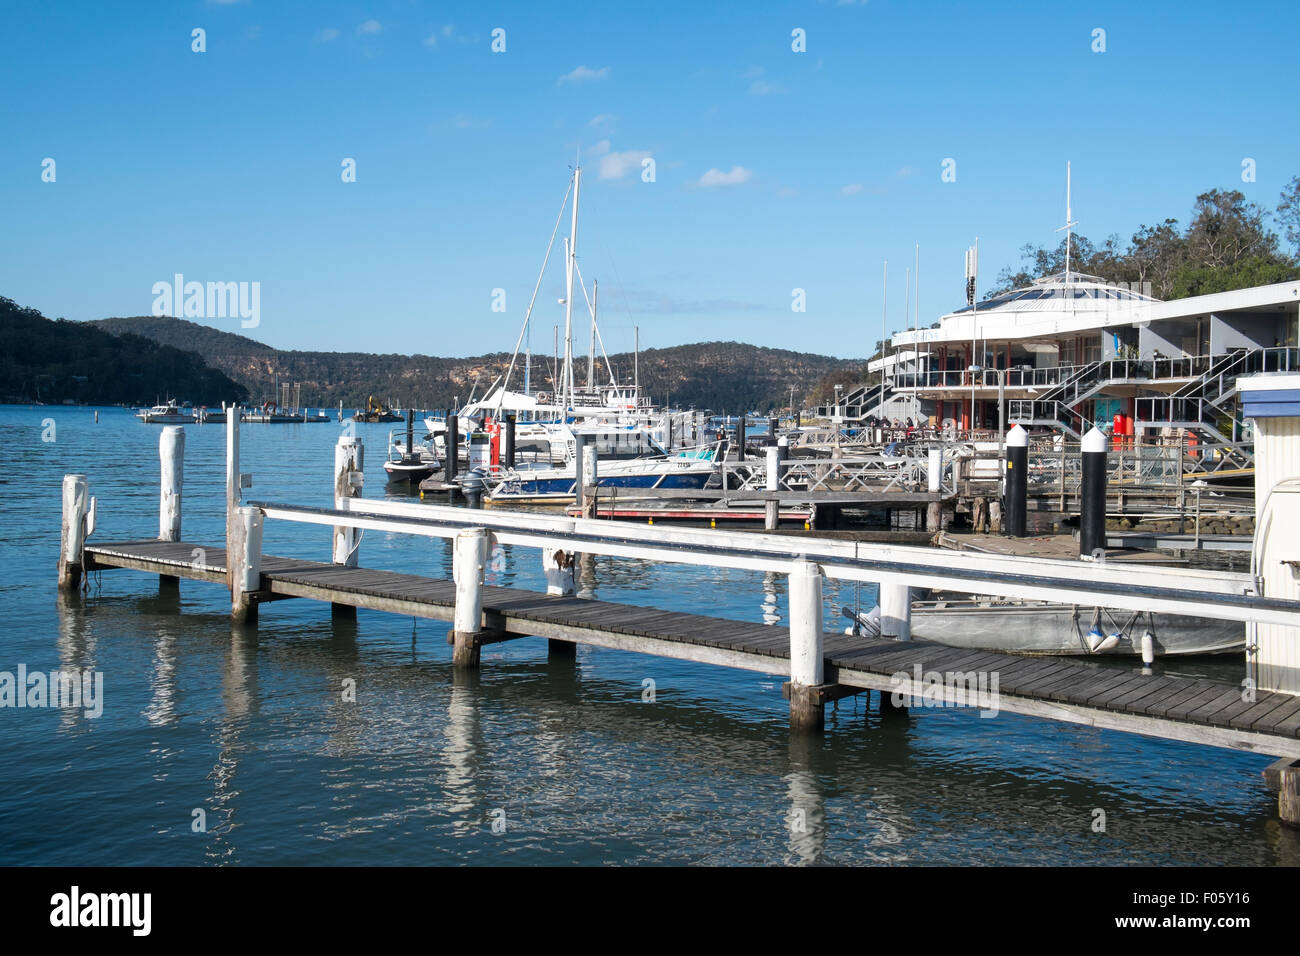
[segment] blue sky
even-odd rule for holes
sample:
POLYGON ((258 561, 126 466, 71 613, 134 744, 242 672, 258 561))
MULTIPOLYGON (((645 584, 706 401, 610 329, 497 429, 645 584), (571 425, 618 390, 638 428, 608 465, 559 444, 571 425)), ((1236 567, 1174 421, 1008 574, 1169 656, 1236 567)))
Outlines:
MULTIPOLYGON (((578 5, 410 2, 29 3, 6 3, 0 24, 0 210, 0 293, 51 315, 79 319, 150 313, 156 281, 259 281, 261 325, 247 333, 278 347, 467 355, 512 347, 578 150, 585 168, 579 250, 583 276, 600 280, 602 327, 610 351, 629 349, 638 324, 643 348, 721 339, 849 356, 867 355, 881 334, 882 261, 890 259, 889 328, 904 327, 904 275, 921 243, 921 324, 961 304, 963 249, 980 236, 982 289, 1027 241, 1052 243, 1064 218, 1065 161, 1073 161, 1074 217, 1093 240, 1171 215, 1185 220, 1195 194, 1211 187, 1238 188, 1270 210, 1300 162, 1300 125, 1295 120, 1294 5, 1078 3, 609 3, 578 5), (641 182, 641 156, 655 158, 657 181, 641 182), (356 159, 357 182, 341 182, 342 159, 356 159), (806 290, 806 313, 791 311, 792 289, 806 290), (1240 181, 1245 157, 1256 160, 1257 182, 1240 181), (191 51, 194 27, 206 30, 206 53, 191 51), (490 51, 493 29, 505 29, 506 52, 490 51), (56 182, 41 182, 44 158, 56 160, 56 182), (491 311, 495 288, 506 290, 506 313, 491 311), (806 31, 806 52, 791 51, 793 29, 806 31), (956 182, 940 181, 946 158, 956 160, 956 182), (1105 29, 1105 53, 1092 52, 1094 28, 1105 29)), ((534 315, 533 349, 548 352, 563 279, 556 257, 534 315)), ((240 333, 239 320, 212 318, 207 324, 240 333)))

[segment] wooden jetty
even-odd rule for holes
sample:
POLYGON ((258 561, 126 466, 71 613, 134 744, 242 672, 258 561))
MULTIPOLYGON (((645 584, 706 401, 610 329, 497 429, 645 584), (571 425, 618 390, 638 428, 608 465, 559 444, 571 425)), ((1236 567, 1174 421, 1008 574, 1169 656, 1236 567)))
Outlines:
MULTIPOLYGON (((939 689, 914 680, 918 672, 998 674, 998 710, 1300 759, 1300 696, 1265 692, 1245 701, 1239 685, 1221 681, 1144 674, 1141 668, 1099 668, 1076 662, 964 650, 931 643, 822 633, 822 680, 815 693, 822 704, 848 694, 874 690, 950 703, 959 702, 959 690, 948 681, 939 689)), ((539 637, 781 675, 789 672, 792 641, 786 628, 659 609, 483 585, 481 623, 473 639, 472 657, 483 645, 525 637, 539 637)), ((458 585, 452 581, 389 571, 263 555, 256 599, 259 603, 295 597, 443 621, 455 620, 458 585)), ((122 568, 220 583, 228 570, 224 548, 199 543, 146 540, 89 545, 85 551, 86 571, 122 568)))
POLYGON ((1250 576, 1226 572, 911 547, 836 538, 635 525, 557 515, 488 511, 361 498, 361 442, 346 436, 336 448, 335 502, 328 508, 241 499, 248 478, 239 471, 238 415, 227 423, 227 533, 225 543, 188 542, 180 536, 182 444, 164 441, 159 538, 88 544, 95 509, 84 476, 65 476, 60 584, 75 589, 84 571, 123 568, 158 575, 161 582, 185 578, 227 586, 234 620, 255 626, 261 605, 291 598, 329 603, 335 615, 355 614, 356 608, 450 621, 453 667, 477 668, 485 644, 529 637, 548 639, 554 653, 583 644, 785 676, 792 731, 819 731, 826 703, 854 694, 879 691, 881 707, 966 706, 989 715, 1007 712, 1279 757, 1268 778, 1279 787, 1279 813, 1287 823, 1300 824, 1300 695, 1254 685, 1153 674, 1148 667, 1099 668, 1082 662, 977 652, 910 640, 911 587, 927 587, 1141 610, 1167 610, 1279 629, 1300 630, 1300 601, 1261 595, 1250 576), (781 627, 575 597, 574 558, 580 554, 772 572, 788 576, 788 626, 781 627), (451 539, 454 577, 450 581, 360 565, 360 532, 367 530, 451 539), (878 583, 882 638, 827 632, 823 619, 823 580, 878 583), (492 542, 540 550, 549 593, 486 586, 484 572, 492 542), (262 527, 265 521, 288 521, 331 528, 333 560, 320 562, 262 554, 262 527))

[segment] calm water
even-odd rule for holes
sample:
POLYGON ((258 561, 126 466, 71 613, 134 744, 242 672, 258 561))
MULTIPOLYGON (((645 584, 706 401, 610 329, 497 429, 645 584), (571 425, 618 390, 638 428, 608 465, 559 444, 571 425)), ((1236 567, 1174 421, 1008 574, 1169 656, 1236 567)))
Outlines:
MULTIPOLYGON (((99 502, 98 541, 156 535, 159 427, 139 424, 125 410, 72 408, 0 407, 0 432, 5 450, 0 670, 89 667, 104 672, 104 712, 97 720, 71 711, 0 709, 0 864, 284 864, 982 863, 1300 864, 1300 838, 1275 823, 1275 801, 1258 776, 1270 759, 1012 716, 982 719, 970 712, 916 709, 908 719, 883 718, 847 700, 828 712, 827 734, 813 741, 790 739, 779 678, 604 650, 579 649, 576 667, 548 663, 545 640, 528 639, 486 648, 479 675, 453 674, 445 624, 361 611, 355 623, 332 623, 325 605, 289 600, 262 607, 260 631, 232 630, 225 590, 184 580, 178 598, 160 596, 154 578, 124 570, 93 577, 86 597, 60 602, 55 585, 62 474, 85 473, 99 502), (1094 807, 1107 813, 1106 833, 1091 832, 1094 807), (355 679, 357 703, 342 703, 340 687, 355 679), (643 679, 655 680, 657 701, 641 702, 643 679), (42 441, 44 419, 54 419, 54 442, 42 441), (206 814, 206 832, 192 831, 195 810, 206 814), (803 833, 790 826, 793 810, 807 822, 803 833)), ((592 572, 596 597, 752 620, 785 620, 784 581, 749 572, 700 570, 597 557, 592 572)), ((335 425, 243 427, 243 469, 254 474, 253 498, 329 504, 335 425)), ((184 532, 187 540, 221 542, 224 427, 187 426, 184 532)), ((450 570, 447 544, 370 532, 361 543, 362 564, 441 576, 450 570)), ((271 521, 266 528, 266 551, 328 560, 328 531, 271 521)), ((495 560, 489 583, 541 588, 538 553, 521 549, 495 560)), ((385 425, 363 426, 369 497, 383 494, 385 425)), ((828 622, 859 597, 849 588, 827 590, 828 622)))

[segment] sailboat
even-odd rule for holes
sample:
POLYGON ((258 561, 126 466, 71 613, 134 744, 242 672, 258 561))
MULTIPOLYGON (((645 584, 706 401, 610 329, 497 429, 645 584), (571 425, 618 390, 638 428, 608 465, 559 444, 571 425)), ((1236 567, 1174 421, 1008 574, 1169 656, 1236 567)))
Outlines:
MULTIPOLYGON (((574 497, 576 437, 583 435, 595 441, 601 461, 600 483, 614 482, 631 487, 702 488, 718 468, 710 454, 675 458, 672 453, 685 429, 673 429, 671 420, 640 392, 639 382, 620 383, 614 373, 597 322, 598 284, 594 279, 589 297, 578 263, 578 216, 582 168, 576 163, 507 369, 479 401, 472 400, 457 412, 459 430, 469 442, 471 434, 489 423, 499 423, 507 415, 514 415, 516 448, 534 449, 533 462, 512 469, 495 466, 473 468, 461 483, 472 482, 486 491, 488 500, 518 499, 567 501, 574 497), (566 211, 570 211, 569 235, 562 240, 565 261, 564 346, 562 363, 557 356, 551 391, 532 390, 530 328, 538 294, 566 211), (574 361, 574 307, 579 295, 587 307, 590 323, 590 344, 585 385, 579 384, 574 361), (597 381, 596 347, 605 359, 607 381, 597 381), (511 389, 511 381, 522 364, 523 391, 511 389)), ((443 427, 437 420, 426 419, 430 433, 443 427)))

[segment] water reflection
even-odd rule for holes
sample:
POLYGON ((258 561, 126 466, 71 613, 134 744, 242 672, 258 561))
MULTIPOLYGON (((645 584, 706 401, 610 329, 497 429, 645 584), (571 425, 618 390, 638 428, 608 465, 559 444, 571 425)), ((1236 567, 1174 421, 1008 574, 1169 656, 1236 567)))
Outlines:
POLYGON ((252 746, 243 740, 246 726, 259 712, 257 636, 255 627, 230 624, 230 637, 222 668, 221 694, 223 711, 217 734, 218 753, 216 762, 208 776, 212 783, 212 805, 208 812, 209 841, 205 854, 210 862, 226 864, 237 862, 238 849, 233 838, 240 824, 237 819, 240 793, 236 781, 243 753, 252 746))
POLYGON ((786 864, 813 865, 822 861, 826 844, 826 827, 823 791, 817 779, 815 764, 816 750, 821 744, 820 738, 810 734, 791 734, 789 749, 789 769, 785 777, 789 806, 789 811, 786 819, 788 830, 788 854, 785 860, 786 864))
MULTIPOLYGON (((58 621, 58 634, 56 645, 60 669, 65 672, 93 673, 98 670, 96 655, 96 641, 94 629, 88 626, 86 608, 81 593, 66 594, 59 592, 56 597, 56 605, 58 621)), ((62 707, 59 712, 60 731, 70 731, 87 721, 84 707, 62 707)))
POLYGON ((761 619, 764 624, 773 625, 780 623, 781 617, 779 610, 779 590, 778 585, 781 577, 774 572, 764 572, 762 583, 763 598, 760 608, 761 619))
POLYGON ((452 817, 453 834, 459 838, 480 831, 482 822, 476 813, 480 803, 481 790, 478 784, 479 751, 478 672, 452 669, 452 682, 447 705, 447 720, 444 728, 443 763, 446 769, 443 791, 447 802, 445 812, 452 817))

